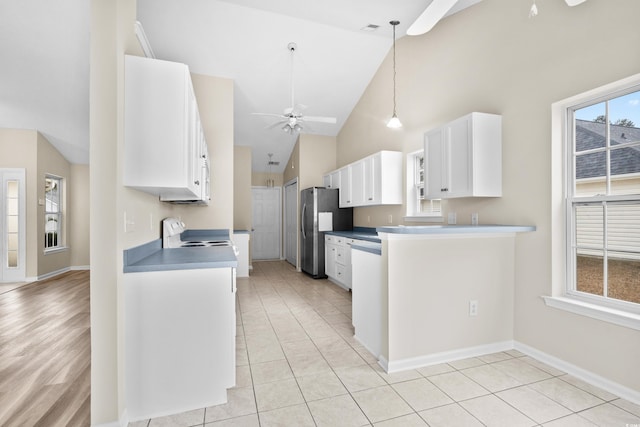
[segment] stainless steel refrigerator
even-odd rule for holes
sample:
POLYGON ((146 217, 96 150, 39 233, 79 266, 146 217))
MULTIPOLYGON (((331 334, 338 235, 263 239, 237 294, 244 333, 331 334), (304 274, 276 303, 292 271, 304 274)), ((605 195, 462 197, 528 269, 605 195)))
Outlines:
POLYGON ((301 196, 301 270, 316 278, 325 278, 325 261, 324 238, 325 231, 336 231, 353 230, 353 213, 352 208, 339 208, 339 195, 337 189, 329 189, 322 187, 313 187, 302 190, 301 196))

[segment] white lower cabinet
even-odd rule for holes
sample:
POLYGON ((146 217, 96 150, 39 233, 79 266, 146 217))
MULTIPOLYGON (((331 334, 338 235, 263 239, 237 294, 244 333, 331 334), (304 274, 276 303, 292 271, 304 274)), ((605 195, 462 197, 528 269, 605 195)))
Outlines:
POLYGON ((129 273, 124 274, 125 384, 126 407, 130 419, 134 421, 221 404, 227 402, 227 389, 235 387, 235 268, 210 268, 204 269, 157 271, 129 273))
POLYGON ((325 274, 335 283, 346 289, 352 289, 352 254, 351 245, 359 240, 333 235, 325 235, 325 274))
POLYGON ((330 280, 347 289, 351 289, 350 251, 350 248, 347 244, 347 239, 341 236, 329 235, 325 235, 325 272, 330 280))
POLYGON ((325 235, 325 274, 332 279, 336 279, 337 275, 336 267, 337 247, 334 236, 325 235))
POLYGON ((383 296, 381 266, 381 256, 356 249, 351 252, 352 266, 352 323, 354 327, 354 337, 378 359, 382 353, 383 321, 383 296))

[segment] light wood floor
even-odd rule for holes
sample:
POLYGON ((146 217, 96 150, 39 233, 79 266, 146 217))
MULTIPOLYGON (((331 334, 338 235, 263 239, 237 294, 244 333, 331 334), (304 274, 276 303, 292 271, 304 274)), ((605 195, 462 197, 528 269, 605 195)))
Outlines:
POLYGON ((0 294, 0 426, 90 426, 90 354, 89 271, 73 271, 43 281, 27 284, 0 294))

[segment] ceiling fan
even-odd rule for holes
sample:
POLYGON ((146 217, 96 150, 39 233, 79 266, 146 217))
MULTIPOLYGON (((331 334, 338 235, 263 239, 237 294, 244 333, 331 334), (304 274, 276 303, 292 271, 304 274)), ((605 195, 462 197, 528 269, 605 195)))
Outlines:
POLYGON ((294 53, 297 48, 297 43, 291 42, 287 45, 287 49, 291 52, 291 107, 285 109, 283 114, 263 113, 252 113, 255 115, 259 115, 273 117, 280 119, 266 128, 271 129, 279 127, 285 132, 291 134, 303 130, 307 122, 314 122, 335 124, 338 120, 334 117, 306 116, 302 113, 307 107, 302 104, 295 104, 294 97, 294 53))
MULTIPOLYGON (((413 36, 423 34, 431 30, 447 13, 457 2, 459 0, 432 0, 425 10, 407 30, 407 35, 413 36)), ((587 0, 565 0, 568 6, 573 7, 585 2, 587 0)), ((537 8, 534 0, 534 6, 531 13, 535 16, 537 13, 537 8)))

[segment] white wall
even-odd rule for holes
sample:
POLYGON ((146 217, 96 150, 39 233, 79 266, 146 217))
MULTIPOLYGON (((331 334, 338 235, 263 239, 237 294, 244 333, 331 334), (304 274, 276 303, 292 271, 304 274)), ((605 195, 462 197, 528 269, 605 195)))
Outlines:
MULTIPOLYGON (((495 199, 464 199, 446 202, 443 211, 457 211, 458 223, 470 223, 470 213, 479 212, 480 223, 497 223, 537 225, 537 232, 519 235, 516 239, 514 308, 514 339, 632 389, 640 391, 640 370, 635 368, 640 350, 640 335, 637 331, 546 307, 540 296, 551 294, 552 186, 560 185, 551 181, 551 103, 637 73, 640 68, 639 32, 636 18, 640 15, 640 2, 634 0, 590 1, 571 9, 561 0, 540 2, 538 15, 534 20, 527 17, 530 2, 506 0, 486 0, 442 21, 430 33, 415 37, 404 37, 397 42, 398 115, 405 127, 399 131, 389 130, 383 125, 392 113, 392 76, 390 54, 385 60, 338 136, 337 167, 381 149, 399 149, 407 153, 422 148, 424 131, 473 111, 501 114, 503 118, 503 197, 495 199)), ((404 207, 355 209, 355 225, 368 226, 384 224, 366 223, 366 215, 380 222, 389 214, 403 214, 404 207)))

